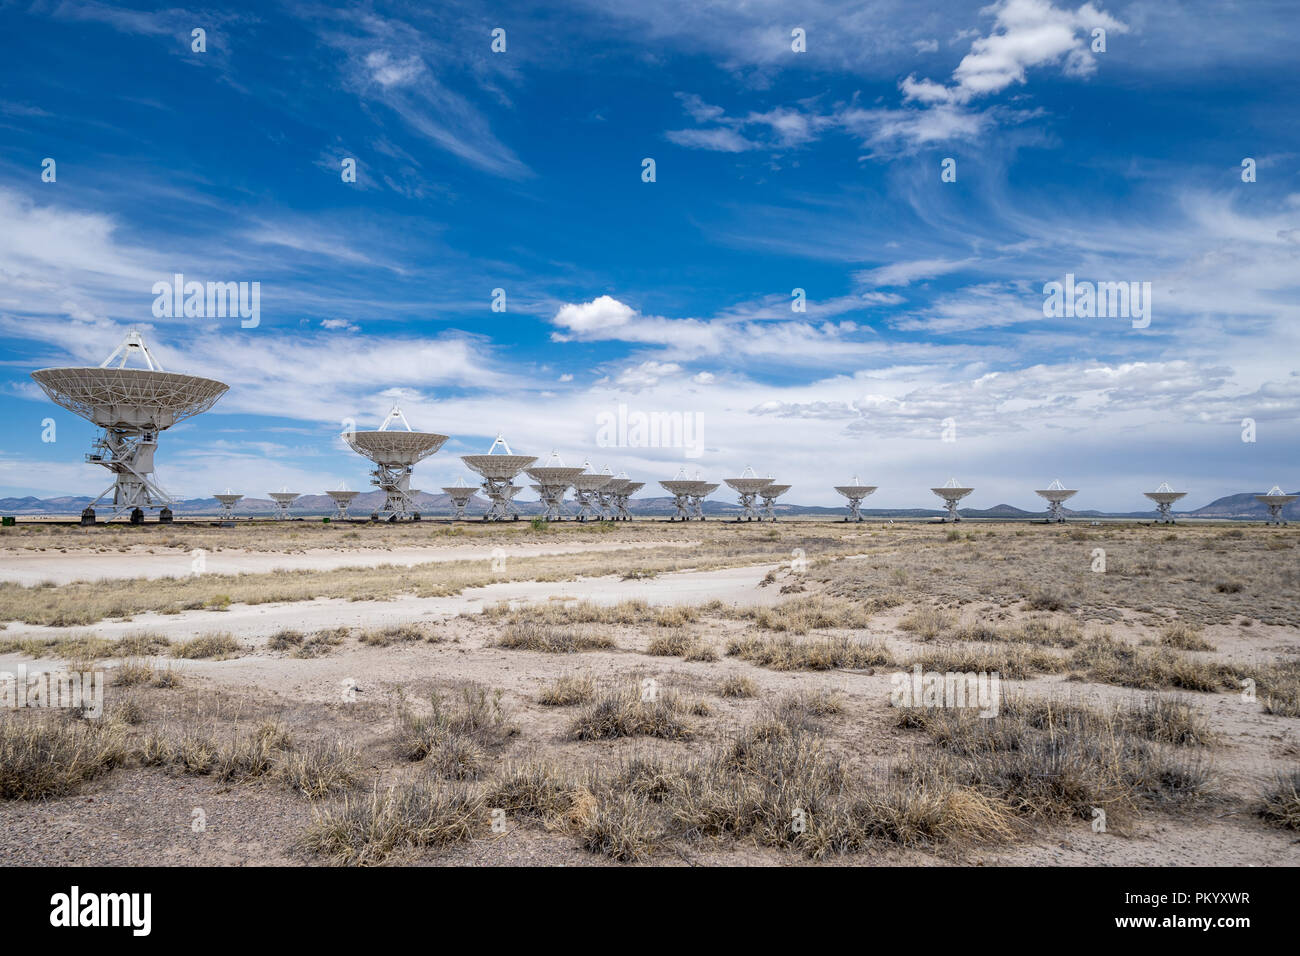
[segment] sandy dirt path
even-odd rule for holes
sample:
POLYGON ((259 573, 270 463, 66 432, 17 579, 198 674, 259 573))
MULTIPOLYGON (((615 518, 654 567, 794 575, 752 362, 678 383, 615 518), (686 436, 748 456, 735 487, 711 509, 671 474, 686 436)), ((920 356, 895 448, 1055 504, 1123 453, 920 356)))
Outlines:
POLYGON ((284 628, 307 631, 338 627, 375 627, 415 620, 442 619, 464 613, 473 614, 498 601, 538 602, 562 598, 608 604, 637 599, 653 604, 702 604, 716 599, 731 604, 773 604, 782 599, 777 588, 759 588, 759 583, 776 564, 729 569, 668 573, 650 579, 622 580, 616 577, 589 578, 560 582, 517 581, 468 589, 460 595, 426 598, 407 596, 388 601, 355 601, 332 599, 252 605, 233 604, 227 611, 196 610, 167 615, 146 612, 126 621, 105 621, 83 628, 61 628, 12 622, 2 631, 5 638, 60 637, 91 632, 109 639, 140 632, 158 633, 177 640, 212 631, 226 632, 241 638, 266 637, 284 628))
MULTIPOLYGON (((282 570, 324 571, 343 567, 412 566, 425 563, 520 558, 645 548, 697 548, 699 541, 648 541, 644 542, 579 542, 561 545, 459 545, 436 547, 343 550, 337 549, 313 549, 298 553, 261 552, 238 550, 207 551, 203 554, 204 570, 211 574, 254 574, 282 570)), ((189 552, 42 552, 0 551, 0 581, 32 586, 46 581, 61 585, 77 581, 93 581, 109 579, 183 577, 192 574, 194 556, 189 552)))

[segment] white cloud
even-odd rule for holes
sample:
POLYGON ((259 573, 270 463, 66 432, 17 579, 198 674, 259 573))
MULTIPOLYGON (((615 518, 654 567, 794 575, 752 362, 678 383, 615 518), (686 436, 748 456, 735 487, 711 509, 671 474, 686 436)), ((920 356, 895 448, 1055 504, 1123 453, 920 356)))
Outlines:
POLYGON ((629 306, 608 295, 601 295, 589 302, 577 304, 565 304, 558 311, 554 319, 556 324, 579 335, 617 329, 628 324, 638 313, 629 306))

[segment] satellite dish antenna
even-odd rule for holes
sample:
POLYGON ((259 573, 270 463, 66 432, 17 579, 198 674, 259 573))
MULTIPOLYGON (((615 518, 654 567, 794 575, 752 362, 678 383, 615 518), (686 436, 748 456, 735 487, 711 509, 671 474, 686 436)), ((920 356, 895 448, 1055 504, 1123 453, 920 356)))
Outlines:
POLYGON ((371 473, 371 483, 385 492, 385 501, 380 511, 372 514, 372 520, 377 520, 382 512, 389 521, 405 519, 420 520, 413 497, 418 491, 410 487, 412 471, 415 464, 436 452, 449 438, 445 435, 414 431, 398 406, 394 405, 377 431, 344 432, 343 438, 354 451, 375 463, 371 473), (405 430, 389 429, 395 423, 400 423, 405 430))
POLYGON ((482 520, 518 520, 519 512, 511 498, 523 488, 512 484, 513 479, 537 460, 535 456, 514 455, 502 435, 498 434, 487 454, 461 456, 465 465, 483 478, 482 488, 492 503, 482 520), (504 454, 496 453, 499 447, 504 449, 504 454))
POLYGON ((696 483, 686 478, 685 469, 681 468, 674 479, 659 482, 662 488, 674 496, 676 514, 670 517, 670 521, 676 520, 689 521, 693 516, 691 505, 691 490, 696 483))
POLYGON ((1144 496, 1156 503, 1158 512, 1157 523, 1175 523, 1172 514, 1172 505, 1185 496, 1187 492, 1176 492, 1168 482, 1162 482, 1154 492, 1144 492, 1144 496))
POLYGON ((862 522, 864 520, 860 512, 860 504, 863 499, 874 492, 878 486, 867 486, 860 483, 858 477, 854 475, 851 484, 840 486, 835 486, 835 490, 848 499, 849 516, 843 520, 848 521, 862 522))
POLYGON ((689 495, 690 503, 694 517, 701 521, 706 520, 703 510, 703 499, 720 487, 720 483, 712 483, 701 479, 698 469, 695 478, 691 483, 691 487, 689 495))
POLYGON ((290 517, 290 508, 293 502, 302 495, 300 493, 287 491, 287 487, 278 492, 270 492, 269 495, 278 507, 273 517, 277 520, 288 520, 290 517))
POLYGON ((607 464, 600 473, 609 479, 596 492, 597 500, 602 520, 613 520, 616 516, 615 497, 622 487, 624 479, 613 476, 610 468, 607 464))
POLYGON ((553 520, 561 520, 570 514, 564 504, 564 497, 576 477, 585 470, 581 467, 566 467, 558 453, 553 449, 545 465, 528 469, 525 473, 537 483, 533 487, 538 493, 544 505, 543 518, 548 521, 553 520))
POLYGON ((949 516, 943 520, 957 522, 961 520, 957 507, 958 503, 965 497, 973 492, 973 488, 961 486, 956 478, 950 478, 943 486, 931 488, 932 492, 943 499, 949 516))
POLYGON ((1253 496, 1259 501, 1267 506, 1269 515, 1266 524, 1273 525, 1285 526, 1289 523, 1283 518, 1282 513, 1284 507, 1298 499, 1300 495, 1288 494, 1284 493, 1279 485, 1274 485, 1267 493, 1253 496))
POLYGON ((1064 522, 1066 518, 1062 503, 1077 493, 1077 489, 1066 489, 1060 481, 1056 478, 1046 489, 1036 490, 1035 493, 1047 500, 1049 504, 1047 521, 1052 522, 1064 522))
MULTIPOLYGON (((765 486, 759 490, 759 496, 763 499, 762 512, 763 517, 771 521, 777 521, 774 506, 777 498, 789 490, 793 486, 789 484, 778 484, 772 483, 765 486)), ((769 481, 773 480, 769 475, 769 481)))
POLYGON ((159 521, 171 521, 173 499, 153 480, 154 460, 159 434, 173 425, 210 409, 229 387, 220 381, 165 371, 151 353, 139 331, 131 329, 116 348, 98 367, 52 367, 30 373, 52 401, 103 429, 85 460, 106 468, 114 477, 113 484, 92 501, 82 513, 82 524, 95 523, 95 506, 112 492, 113 511, 109 520, 129 511, 131 523, 142 523, 145 508, 159 508, 159 521), (130 359, 138 359, 144 368, 127 368, 130 359))
POLYGON ((464 484, 463 478, 458 477, 456 485, 443 487, 443 491, 450 497, 454 508, 453 520, 463 520, 465 516, 465 508, 478 489, 464 484))
POLYGON ((737 516, 736 521, 744 521, 762 520, 755 507, 755 499, 761 490, 774 482, 771 477, 764 478, 757 476, 752 467, 747 467, 741 477, 724 479, 725 483, 739 494, 739 503, 742 512, 737 516))
POLYGON ((590 460, 586 459, 582 471, 572 479, 572 485, 579 508, 576 520, 583 521, 590 519, 599 520, 602 516, 598 491, 612 480, 612 476, 607 473, 601 474, 591 472, 590 460))
POLYGON ((613 493, 614 520, 631 521, 631 516, 628 506, 630 496, 644 487, 644 482, 636 482, 629 479, 625 472, 621 472, 616 479, 619 483, 618 488, 613 493))
POLYGON ((221 506, 219 516, 219 520, 227 521, 234 519, 233 507, 245 496, 239 493, 235 493, 228 487, 224 493, 218 493, 213 496, 221 506))
POLYGON ((353 500, 358 496, 359 492, 347 488, 346 482, 341 482, 339 490, 325 491, 335 505, 335 513, 332 517, 336 520, 342 521, 349 518, 348 510, 353 500))

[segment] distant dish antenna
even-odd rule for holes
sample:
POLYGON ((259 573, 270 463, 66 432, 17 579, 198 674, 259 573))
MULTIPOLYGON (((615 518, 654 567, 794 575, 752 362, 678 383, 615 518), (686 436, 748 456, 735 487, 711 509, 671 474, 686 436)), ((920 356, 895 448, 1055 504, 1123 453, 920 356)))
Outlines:
POLYGON ((1059 479, 1055 479, 1046 489, 1035 490, 1035 493, 1047 500, 1049 505, 1047 520, 1051 522, 1064 522, 1066 518, 1063 502, 1077 493, 1077 489, 1066 489, 1059 479))
POLYGON ((421 519, 413 498, 419 491, 409 487, 414 465, 437 451, 449 439, 446 435, 413 431, 399 406, 394 405, 378 429, 374 431, 344 432, 344 439, 354 451, 371 460, 375 466, 371 471, 371 483, 385 492, 385 501, 381 509, 372 515, 372 520, 379 520, 381 515, 388 521, 421 519), (400 423, 405 430, 389 429, 395 423, 400 423))
POLYGON ((596 492, 596 498, 602 519, 607 520, 614 520, 617 515, 616 502, 616 495, 620 491, 625 480, 612 475, 610 467, 606 465, 602 470, 601 474, 609 478, 596 492))
POLYGON ((269 495, 277 506, 277 510, 274 515, 276 520, 288 520, 290 517, 290 508, 293 502, 302 495, 300 493, 287 491, 287 487, 278 492, 270 492, 269 495))
POLYGON ((114 483, 90 503, 82 513, 82 524, 95 523, 95 505, 112 493, 113 519, 129 511, 131 523, 143 522, 145 508, 159 508, 159 521, 171 521, 173 499, 154 481, 153 470, 159 432, 211 408, 228 389, 226 384, 210 379, 165 371, 152 355, 139 331, 133 329, 98 367, 53 367, 30 373, 51 400, 103 429, 85 460, 106 468, 114 477, 114 483), (126 363, 134 357, 145 368, 128 368, 126 363))
POLYGON ((243 494, 235 493, 228 487, 225 492, 213 495, 222 507, 219 516, 219 520, 234 520, 233 508, 244 497, 243 494))
POLYGON ((564 498, 575 478, 583 473, 583 467, 566 467, 557 451, 552 450, 545 465, 528 469, 525 473, 537 483, 533 487, 539 494, 544 506, 543 517, 546 521, 559 520, 572 515, 564 505, 564 498))
POLYGON ((619 483, 617 488, 612 494, 613 520, 631 521, 631 514, 628 506, 631 495, 643 488, 644 482, 636 482, 629 479, 625 472, 621 472, 615 480, 619 483))
POLYGON ((956 478, 950 478, 943 486, 930 489, 934 493, 943 499, 947 508, 948 516, 943 520, 956 522, 961 520, 957 507, 961 500, 973 492, 973 488, 961 486, 956 478))
POLYGON ((835 486, 836 491, 848 499, 849 516, 843 520, 847 521, 860 522, 864 520, 860 511, 860 505, 862 500, 874 492, 878 486, 869 486, 861 484, 856 474, 849 485, 835 486))
POLYGON ((777 520, 774 508, 776 499, 789 490, 793 486, 789 484, 778 484, 772 483, 765 486, 759 490, 759 496, 763 499, 762 514, 764 519, 771 521, 777 520))
POLYGON ((1275 485, 1264 495, 1255 495, 1255 499, 1266 505, 1269 514, 1266 524, 1271 525, 1285 526, 1289 523, 1284 519, 1282 512, 1285 506, 1295 501, 1300 495, 1288 494, 1284 493, 1279 485, 1275 485))
POLYGON ((602 517, 599 492, 604 487, 613 479, 608 473, 592 473, 590 459, 586 459, 580 473, 572 479, 574 495, 579 508, 576 520, 584 522, 589 519, 598 520, 602 517))
POLYGON ((359 491, 349 490, 345 482, 341 482, 339 490, 325 491, 335 505, 334 519, 339 521, 348 520, 349 516, 349 508, 353 500, 358 496, 359 491))
POLYGON ((1162 482, 1154 492, 1145 492, 1143 495, 1157 504, 1157 523, 1175 523, 1172 513, 1172 505, 1185 496, 1188 492, 1176 492, 1168 482, 1162 482))
POLYGON ((769 477, 765 478, 757 476, 752 467, 747 467, 740 478, 728 478, 724 480, 727 485, 738 493, 741 511, 735 520, 740 521, 761 520, 761 516, 755 508, 755 500, 762 489, 772 484, 773 479, 769 477))
POLYGON ((659 482, 662 488, 674 496, 674 502, 676 510, 675 515, 670 516, 670 521, 678 520, 689 521, 693 516, 693 511, 691 505, 691 490, 696 483, 687 479, 684 467, 678 471, 674 479, 659 482))
POLYGON ((690 501, 693 516, 698 520, 706 520, 703 510, 703 500, 720 487, 720 483, 709 482, 701 478, 701 473, 697 470, 695 477, 691 482, 690 501))
POLYGON ((482 520, 517 520, 520 512, 511 499, 523 488, 512 484, 513 479, 537 460, 535 456, 514 455, 502 435, 498 434, 487 454, 461 456, 465 465, 483 478, 482 489, 492 503, 482 520), (498 448, 504 448, 504 454, 497 454, 498 448))
POLYGON ((463 479, 458 477, 456 485, 443 487, 443 491, 449 496, 453 504, 454 510, 453 520, 464 520, 466 506, 473 497, 478 488, 465 485, 463 479))

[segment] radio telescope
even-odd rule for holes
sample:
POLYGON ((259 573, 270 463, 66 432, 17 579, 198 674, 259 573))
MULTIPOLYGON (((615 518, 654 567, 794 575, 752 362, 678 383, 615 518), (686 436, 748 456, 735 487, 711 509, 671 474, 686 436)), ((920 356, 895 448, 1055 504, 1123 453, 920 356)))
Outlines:
POLYGON ((526 474, 538 483, 532 486, 539 494, 544 506, 543 516, 545 520, 561 520, 569 513, 564 505, 564 497, 576 477, 585 470, 581 467, 566 467, 558 453, 553 450, 544 466, 527 469, 526 474))
POLYGON ((962 487, 956 478, 950 478, 943 486, 931 488, 932 492, 944 499, 949 517, 942 520, 957 522, 961 520, 957 507, 960 500, 972 493, 974 489, 969 487, 962 487))
POLYGON ((1162 482, 1154 492, 1147 492, 1143 494, 1157 504, 1158 514, 1156 523, 1175 523, 1171 512, 1172 504, 1179 500, 1187 494, 1186 492, 1176 492, 1168 482, 1162 482))
POLYGON ((1077 493, 1077 490, 1065 489, 1060 480, 1056 479, 1045 489, 1035 491, 1035 493, 1047 500, 1049 504, 1048 517, 1048 522, 1064 522, 1066 519, 1062 503, 1077 493))
POLYGON ((628 506, 630 497, 642 488, 645 483, 629 480, 625 473, 619 476, 622 484, 618 491, 614 494, 615 520, 631 521, 631 516, 628 506))
POLYGON ((704 514, 702 505, 704 498, 719 488, 721 484, 708 482, 700 479, 698 470, 696 477, 691 483, 691 489, 689 493, 691 507, 694 515, 699 521, 707 520, 704 514))
POLYGON ((863 499, 875 491, 878 486, 868 486, 860 484, 857 476, 854 476, 851 484, 842 486, 834 486, 836 491, 847 498, 850 515, 843 520, 848 521, 862 522, 864 520, 860 512, 860 504, 863 499))
POLYGON ((777 521, 774 506, 776 499, 790 489, 793 485, 787 484, 769 484, 759 490, 759 495, 763 499, 762 514, 767 520, 777 521))
POLYGON ((458 478, 456 485, 441 488, 451 499, 455 510, 453 516, 453 520, 463 520, 465 516, 465 508, 477 489, 472 486, 465 485, 462 478, 458 478))
POLYGON ((1285 494, 1277 484, 1265 494, 1253 496, 1259 501, 1267 506, 1269 514, 1266 524, 1284 526, 1289 523, 1282 516, 1283 507, 1300 498, 1300 495, 1285 494))
POLYGON ((483 520, 518 520, 519 513, 511 498, 523 487, 511 485, 513 479, 537 460, 535 456, 514 455, 502 435, 498 434, 487 454, 461 456, 465 465, 483 478, 482 489, 491 501, 491 505, 483 520), (496 454, 498 446, 504 448, 505 454, 496 454))
POLYGON ((622 480, 612 475, 610 467, 606 465, 601 473, 608 478, 607 482, 596 490, 597 505, 602 520, 612 520, 614 515, 614 496, 622 485, 622 480))
POLYGON ((752 467, 747 467, 741 477, 724 479, 725 483, 739 494, 739 504, 742 512, 737 516, 736 521, 745 521, 762 520, 754 506, 755 500, 761 490, 773 482, 773 478, 763 478, 756 475, 752 467))
MULTIPOLYGON (((371 483, 385 492, 385 502, 380 511, 387 515, 388 522, 403 519, 420 520, 412 496, 419 492, 409 488, 413 466, 439 449, 449 438, 445 435, 413 431, 399 407, 394 405, 377 431, 343 432, 343 439, 354 451, 374 462, 375 466, 371 471, 371 483), (406 431, 389 430, 393 422, 400 422, 406 431)), ((372 514, 372 520, 377 520, 379 516, 378 512, 372 514)))
POLYGON ((85 460, 103 466, 114 476, 114 483, 89 504, 81 515, 83 525, 95 522, 95 506, 111 492, 113 511, 110 519, 130 510, 131 523, 143 522, 145 508, 160 508, 159 521, 170 521, 173 500, 152 478, 159 432, 211 408, 229 387, 215 380, 165 371, 152 355, 139 332, 131 329, 113 352, 97 367, 52 367, 30 373, 52 401, 103 429, 85 460), (132 356, 141 360, 146 368, 126 368, 132 356))
POLYGON ((341 483, 341 487, 337 490, 325 492, 335 504, 336 510, 333 517, 337 520, 347 520, 349 516, 348 510, 353 500, 360 492, 346 488, 346 483, 341 483))
POLYGON ((584 521, 590 518, 599 520, 601 516, 599 491, 613 479, 608 473, 596 474, 590 472, 590 461, 586 460, 581 473, 572 479, 572 485, 579 508, 577 520, 584 521))
POLYGON ((658 482, 662 488, 674 496, 674 502, 676 509, 676 515, 670 516, 670 521, 676 520, 689 521, 693 515, 691 504, 691 490, 697 483, 685 478, 685 468, 679 470, 677 476, 671 480, 658 482))
POLYGON ((278 507, 273 517, 277 520, 288 520, 290 516, 289 510, 292 504, 302 493, 290 492, 285 488, 278 492, 270 492, 269 495, 278 507))
POLYGON ((229 488, 223 493, 214 494, 214 498, 219 502, 221 509, 219 516, 219 520, 234 520, 233 507, 244 497, 242 494, 234 493, 229 488))

